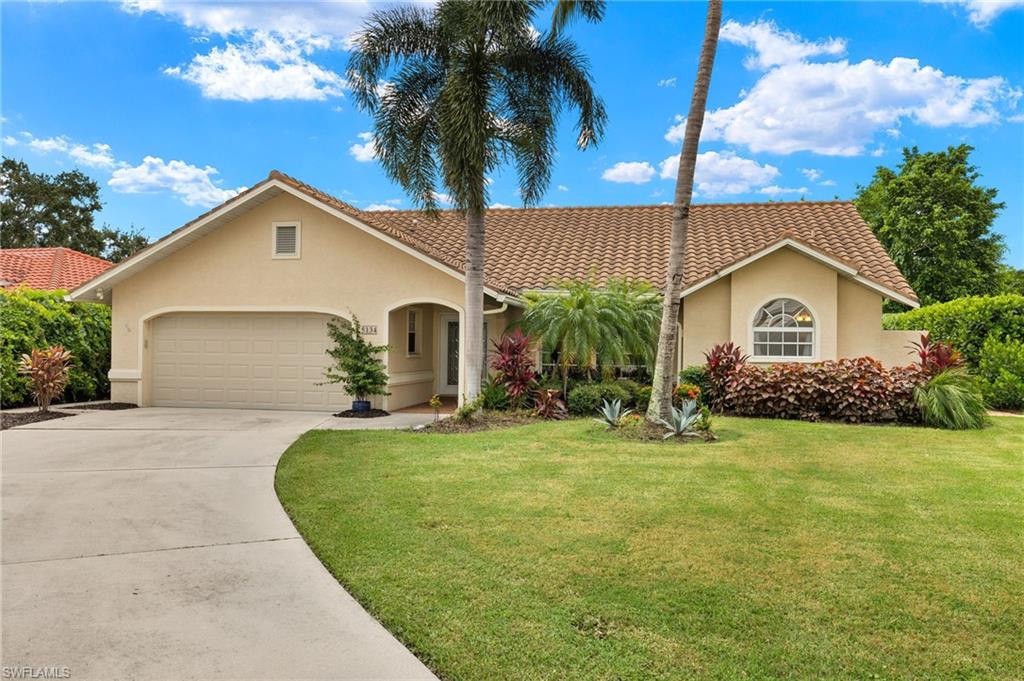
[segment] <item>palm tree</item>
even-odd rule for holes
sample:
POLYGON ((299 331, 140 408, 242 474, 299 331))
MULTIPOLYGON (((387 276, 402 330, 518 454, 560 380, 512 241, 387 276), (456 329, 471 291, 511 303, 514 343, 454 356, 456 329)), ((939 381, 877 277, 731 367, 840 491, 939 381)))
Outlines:
POLYGON ((631 360, 640 362, 647 366, 652 362, 658 325, 660 303, 657 289, 645 283, 623 279, 610 279, 602 288, 594 278, 554 282, 552 292, 526 294, 527 307, 518 325, 545 347, 557 352, 564 391, 567 387, 569 370, 574 367, 582 369, 589 378, 599 366, 608 367, 626 364, 631 360))
POLYGON ((354 43, 347 74, 357 105, 374 116, 374 143, 385 172, 411 195, 415 203, 431 214, 437 210, 439 188, 447 190, 454 208, 466 215, 465 272, 465 397, 471 401, 479 393, 483 364, 483 301, 485 226, 488 175, 509 160, 516 168, 523 205, 535 205, 543 196, 549 183, 555 152, 558 115, 565 106, 578 110, 577 147, 585 149, 600 139, 606 118, 603 104, 593 91, 588 62, 573 41, 550 33, 538 35, 530 21, 543 3, 525 0, 506 2, 443 0, 434 8, 402 6, 372 12, 354 43))
POLYGON ((700 55, 698 70, 686 124, 683 145, 680 156, 673 210, 671 240, 651 398, 647 413, 648 420, 655 421, 669 416, 672 404, 673 365, 680 301, 684 278, 684 258, 687 246, 688 226, 697 151, 703 122, 720 27, 722 8, 722 0, 709 0, 704 37, 700 55))

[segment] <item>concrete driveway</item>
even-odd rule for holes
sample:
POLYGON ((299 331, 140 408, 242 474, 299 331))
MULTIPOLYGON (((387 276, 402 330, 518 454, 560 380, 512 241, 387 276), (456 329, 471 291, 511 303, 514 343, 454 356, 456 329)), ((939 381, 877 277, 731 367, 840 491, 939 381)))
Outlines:
POLYGON ((434 678, 431 673, 338 585, 303 542, 277 500, 272 483, 278 456, 302 433, 326 421, 323 413, 153 408, 89 413, 3 432, 2 663, 7 667, 66 668, 73 679, 297 679, 434 678))

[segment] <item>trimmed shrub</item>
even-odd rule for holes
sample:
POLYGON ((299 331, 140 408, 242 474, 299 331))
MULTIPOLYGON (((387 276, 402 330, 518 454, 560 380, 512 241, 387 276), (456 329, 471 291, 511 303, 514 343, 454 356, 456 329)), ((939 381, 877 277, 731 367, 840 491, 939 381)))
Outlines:
POLYGON ((695 385, 699 387, 701 395, 706 398, 710 391, 710 380, 708 370, 705 365, 694 365, 684 368, 679 375, 679 383, 695 385))
POLYGON ((874 359, 865 357, 809 364, 797 363, 775 365, 765 368, 745 364, 735 370, 727 387, 726 397, 735 414, 746 416, 808 420, 823 419, 859 423, 901 420, 912 422, 917 420, 914 404, 914 387, 926 380, 925 373, 909 366, 889 371, 874 359))
POLYGON ((724 344, 717 344, 705 353, 708 382, 708 389, 706 393, 709 405, 713 408, 722 411, 729 408, 728 397, 728 387, 736 371, 745 365, 749 355, 744 354, 740 348, 730 341, 724 344))
POLYGON ((629 401, 631 396, 625 388, 614 382, 604 382, 600 383, 582 384, 572 389, 568 395, 568 412, 575 415, 591 415, 597 412, 605 400, 611 402, 617 399, 625 403, 629 401))
POLYGON ((1006 294, 1007 295, 966 297, 943 303, 931 305, 903 313, 883 316, 883 326, 888 329, 923 329, 929 331, 932 339, 948 343, 961 352, 972 367, 977 367, 980 361, 982 348, 989 336, 1001 340, 1024 340, 1024 295, 1006 294))
POLYGON ((640 383, 631 379, 621 378, 614 381, 615 384, 618 385, 626 390, 630 396, 628 401, 624 401, 624 404, 628 406, 636 406, 637 402, 637 398, 641 395, 645 387, 640 383))
POLYGON ((109 396, 110 342, 110 308, 101 304, 70 302, 64 300, 65 291, 43 291, 25 288, 0 292, 0 399, 3 407, 21 406, 30 402, 30 383, 28 377, 18 374, 18 363, 22 355, 30 354, 32 350, 58 345, 63 347, 75 357, 68 375, 68 382, 61 399, 68 402, 101 399, 109 396))
POLYGON ((648 385, 644 385, 638 390, 635 397, 635 407, 638 412, 644 413, 647 411, 651 397, 652 391, 652 386, 648 385))
POLYGON ((963 367, 955 367, 941 372, 931 377, 927 382, 917 387, 914 392, 915 401, 926 424, 934 427, 957 430, 974 429, 982 428, 987 420, 986 405, 982 395, 978 380, 963 367))
POLYGON ((982 390, 986 400, 991 407, 1002 409, 1024 409, 1024 340, 1011 340, 1001 341, 991 336, 985 342, 982 348, 978 369, 978 375, 982 382, 982 390))

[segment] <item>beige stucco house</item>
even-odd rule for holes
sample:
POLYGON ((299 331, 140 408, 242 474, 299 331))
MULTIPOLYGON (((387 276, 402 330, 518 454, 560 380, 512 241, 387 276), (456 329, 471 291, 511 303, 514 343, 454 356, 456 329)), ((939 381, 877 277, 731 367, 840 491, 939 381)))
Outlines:
MULTIPOLYGON (((391 395, 378 401, 383 408, 396 409, 424 402, 434 393, 460 395, 465 379, 459 352, 463 317, 463 224, 457 213, 445 212, 436 220, 414 211, 365 212, 274 170, 265 180, 164 237, 143 251, 73 290, 71 299, 103 302, 112 305, 112 399, 149 406, 187 406, 330 410, 349 405, 338 387, 322 385, 327 319, 357 317, 369 339, 391 345, 386 357, 391 395)), ((698 363, 711 344, 732 340, 759 362, 810 361, 870 355, 890 364, 907 363, 907 333, 881 330, 882 303, 887 298, 917 307, 915 294, 849 202, 796 202, 693 206, 680 325, 679 366, 698 363)), ((490 338, 496 339, 521 312, 523 291, 553 287, 559 278, 629 276, 663 286, 672 208, 664 205, 490 210, 487 221, 485 324, 490 338)))

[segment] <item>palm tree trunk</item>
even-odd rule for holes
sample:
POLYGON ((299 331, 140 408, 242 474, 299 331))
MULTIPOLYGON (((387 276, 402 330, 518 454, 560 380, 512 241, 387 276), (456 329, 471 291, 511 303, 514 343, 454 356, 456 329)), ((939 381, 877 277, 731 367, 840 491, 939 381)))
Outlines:
POLYGON ((704 37, 694 89, 686 124, 684 140, 679 162, 672 220, 672 231, 662 315, 651 397, 646 417, 651 421, 670 416, 672 404, 672 388, 675 376, 673 364, 680 300, 684 278, 684 260, 687 244, 689 216, 696 159, 720 28, 722 8, 722 0, 709 0, 704 37))
POLYGON ((465 375, 465 385, 461 388, 466 401, 473 401, 479 394, 483 371, 483 346, 484 249, 485 239, 485 220, 483 210, 469 209, 466 215, 466 242, 465 319, 464 346, 460 350, 464 357, 465 375))

